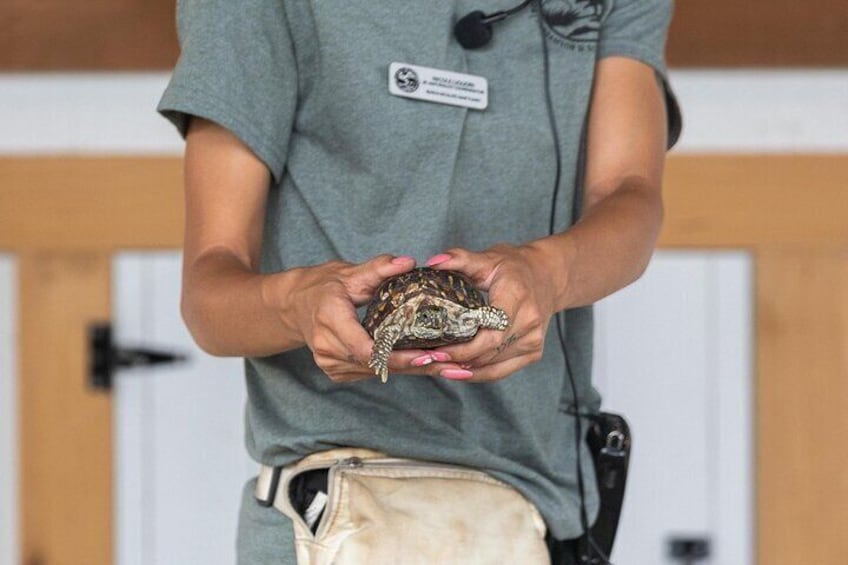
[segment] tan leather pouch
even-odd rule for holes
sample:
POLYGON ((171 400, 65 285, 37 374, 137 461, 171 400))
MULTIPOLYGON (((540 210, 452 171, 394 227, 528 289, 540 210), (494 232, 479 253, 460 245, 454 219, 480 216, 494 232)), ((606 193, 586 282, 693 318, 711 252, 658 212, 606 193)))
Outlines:
POLYGON ((360 449, 338 449, 314 454, 283 470, 274 506, 292 519, 294 530, 298 565, 427 564, 499 564, 508 563, 539 564, 550 563, 545 540, 546 528, 543 519, 533 504, 512 487, 480 471, 457 466, 388 457, 378 452, 360 449), (290 503, 288 492, 292 478, 306 470, 328 468, 328 498, 325 510, 314 535, 290 503))

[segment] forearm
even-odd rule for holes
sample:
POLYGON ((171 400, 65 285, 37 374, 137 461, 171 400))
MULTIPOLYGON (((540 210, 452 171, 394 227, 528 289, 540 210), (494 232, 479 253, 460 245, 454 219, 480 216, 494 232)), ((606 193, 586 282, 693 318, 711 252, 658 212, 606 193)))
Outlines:
POLYGON ((232 252, 222 249, 207 252, 185 266, 181 310, 187 326, 200 347, 211 354, 219 356, 265 356, 304 346, 303 339, 291 324, 286 323, 283 314, 283 305, 278 303, 278 294, 269 290, 269 286, 284 286, 287 273, 264 275, 253 272, 232 252))
POLYGON ((635 178, 625 180, 607 196, 595 202, 587 202, 587 208, 582 218, 567 231, 537 240, 529 245, 540 251, 550 274, 564 283, 557 285, 556 306, 557 310, 590 304, 620 289, 638 279, 644 271, 652 254, 661 227, 663 212, 660 191, 648 186, 644 180, 635 178))

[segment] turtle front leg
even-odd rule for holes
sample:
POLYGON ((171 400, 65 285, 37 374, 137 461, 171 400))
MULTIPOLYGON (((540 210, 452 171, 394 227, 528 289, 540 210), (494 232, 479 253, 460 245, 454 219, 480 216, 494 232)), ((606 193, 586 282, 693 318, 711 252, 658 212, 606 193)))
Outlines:
POLYGON ((474 313, 481 328, 491 329, 503 331, 509 326, 509 319, 506 313, 501 309, 490 306, 484 306, 471 311, 474 313))
POLYGON ((372 353, 368 366, 374 369, 376 375, 380 376, 382 382, 386 384, 388 377, 388 360, 394 346, 401 334, 401 326, 396 323, 384 323, 375 332, 372 353))

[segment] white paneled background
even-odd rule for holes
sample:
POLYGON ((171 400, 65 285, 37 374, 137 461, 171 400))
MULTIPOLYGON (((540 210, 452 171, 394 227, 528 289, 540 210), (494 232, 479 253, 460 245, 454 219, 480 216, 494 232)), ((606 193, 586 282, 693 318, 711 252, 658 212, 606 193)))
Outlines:
POLYGON ((16 511, 18 496, 15 486, 17 481, 16 451, 17 447, 16 438, 17 432, 15 403, 16 395, 15 373, 16 357, 14 330, 16 323, 16 315, 15 298, 16 294, 14 260, 11 256, 0 254, 0 564, 12 565, 18 563, 17 538, 18 533, 16 511))
POLYGON ((671 73, 671 81, 680 101, 684 117, 683 136, 676 152, 789 152, 844 153, 848 148, 848 70, 790 71, 769 71, 745 69, 729 71, 680 71, 671 73))
POLYGON ((233 563, 235 558, 233 541, 242 484, 258 470, 243 448, 243 408, 245 397, 242 360, 214 358, 197 350, 179 316, 180 256, 178 252, 120 253, 113 264, 114 317, 117 343, 155 345, 188 354, 187 362, 153 371, 143 369, 121 372, 115 382, 116 492, 119 565, 138 565, 177 563, 233 563), (186 524, 192 524, 191 535, 187 535, 186 524))
MULTIPOLYGON (((848 69, 830 70, 799 70, 671 71, 671 81, 684 112, 684 134, 675 152, 845 152, 848 148, 848 69)), ((48 73, 0 74, 0 116, 3 126, 0 130, 0 154, 91 153, 180 153, 183 145, 169 124, 152 112, 168 78, 165 73, 48 73)))
MULTIPOLYGON (((751 561, 751 391, 750 260, 742 253, 660 252, 642 281, 598 305, 596 385, 605 393, 605 407, 626 413, 635 431, 632 473, 616 551, 618 565, 665 563, 663 539, 645 537, 641 529, 646 522, 669 534, 711 535, 716 549, 713 565, 748 565, 751 561), (672 308, 646 308, 650 301, 678 305, 672 308)), ((192 498, 203 509, 229 509, 238 495, 228 487, 252 470, 241 448, 242 385, 239 362, 194 354, 196 371, 184 366, 143 376, 124 373, 116 384, 117 479, 118 561, 121 565, 198 562, 231 563, 234 513, 205 524, 210 544, 188 546, 176 533, 186 507, 176 507, 174 516, 161 518, 165 501, 181 496, 192 498), (195 459, 206 471, 196 475, 168 464, 181 452, 196 453, 198 436, 206 439, 195 459), (166 433, 156 421, 180 421, 180 429, 166 433), (200 416, 201 407, 217 415, 212 421, 200 416)), ((684 133, 677 152, 848 152, 848 71, 673 71, 671 78, 684 112, 684 133)), ((180 154, 183 145, 169 124, 154 113, 155 104, 168 79, 166 73, 0 74, 0 154, 180 154)), ((166 345, 189 343, 177 317, 174 289, 177 279, 175 254, 123 254, 114 272, 122 281, 116 294, 116 330, 121 337, 166 345), (151 300, 171 310, 143 313, 151 300)), ((15 471, 16 467, 14 367, 14 263, 0 255, 0 565, 17 564, 15 471)))
POLYGON ((633 451, 624 507, 613 557, 619 565, 681 563, 667 558, 670 536, 706 538, 714 549, 712 559, 698 563, 721 565, 753 564, 752 527, 753 523, 752 358, 753 304, 751 258, 743 252, 667 252, 657 252, 644 276, 638 282, 597 304, 595 382, 603 397, 603 409, 625 414, 633 435, 633 451))

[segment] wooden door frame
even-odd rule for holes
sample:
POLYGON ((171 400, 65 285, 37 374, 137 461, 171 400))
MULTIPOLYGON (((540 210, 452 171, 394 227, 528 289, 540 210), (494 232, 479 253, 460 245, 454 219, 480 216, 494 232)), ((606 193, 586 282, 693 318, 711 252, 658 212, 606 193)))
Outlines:
MULTIPOLYGON (((840 443, 848 434, 848 158, 844 155, 679 155, 668 160, 665 185, 666 219, 660 242, 662 248, 732 248, 750 251, 755 262, 756 373, 755 437, 756 541, 757 561, 764 564, 835 563, 848 554, 844 508, 848 508, 848 460, 840 443)), ((89 388, 85 375, 84 329, 89 322, 110 317, 111 254, 124 249, 179 249, 183 217, 181 160, 173 157, 86 157, 0 157, 0 249, 17 255, 19 282, 18 426, 20 437, 21 538, 22 564, 107 563, 113 562, 111 404, 108 395, 89 388)))

